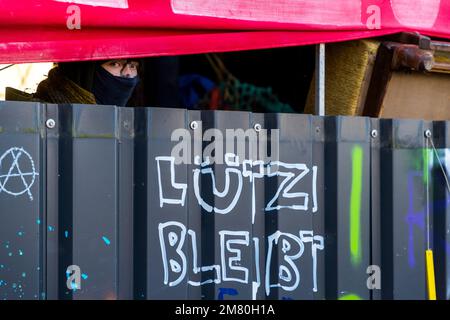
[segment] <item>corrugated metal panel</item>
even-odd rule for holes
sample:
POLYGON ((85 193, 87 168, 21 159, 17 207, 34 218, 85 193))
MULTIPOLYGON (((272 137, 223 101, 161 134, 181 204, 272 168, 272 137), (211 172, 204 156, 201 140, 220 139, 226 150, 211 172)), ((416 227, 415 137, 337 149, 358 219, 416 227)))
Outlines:
POLYGON ((307 115, 267 114, 151 108, 120 108, 108 106, 56 105, 0 102, 0 298, 11 299, 353 299, 426 299, 425 252, 427 245, 427 176, 429 185, 430 245, 435 251, 438 298, 449 298, 448 232, 449 226, 448 195, 443 174, 432 151, 426 149, 425 130, 430 129, 440 158, 446 166, 450 157, 448 142, 448 123, 341 117, 315 117, 307 115), (382 290, 371 290, 367 285, 372 264, 381 267, 382 290), (248 151, 256 146, 269 148, 280 159, 260 161, 248 151), (74 274, 65 272, 70 265, 80 266, 81 288, 69 289, 66 280, 74 274), (184 154, 190 162, 176 165, 173 153, 182 141, 188 141, 190 154, 184 154), (219 146, 228 144, 227 129, 240 129, 248 136, 236 139, 233 147, 222 153, 219 146), (210 165, 203 154, 223 161, 210 165), (45 125, 48 119, 55 119, 55 127, 45 125), (215 127, 222 135, 208 136, 215 127), (239 143, 248 149, 240 155, 239 143))
POLYGON ((8 105, 0 105, 0 193, 0 299, 39 299, 44 292, 43 278, 44 280, 43 260, 45 256, 45 249, 43 245, 45 234, 44 214, 45 202, 45 157, 42 151, 45 150, 45 142, 41 134, 43 115, 42 111, 43 106, 39 104, 8 103, 8 105))

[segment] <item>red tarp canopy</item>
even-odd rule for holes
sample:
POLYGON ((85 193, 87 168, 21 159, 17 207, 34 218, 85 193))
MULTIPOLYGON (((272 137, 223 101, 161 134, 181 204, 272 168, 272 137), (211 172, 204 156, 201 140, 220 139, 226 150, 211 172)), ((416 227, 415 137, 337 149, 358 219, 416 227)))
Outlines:
POLYGON ((122 57, 138 57, 256 49, 313 44, 371 37, 403 31, 417 31, 426 35, 450 38, 450 0, 213 0, 41 0, 0 0, 0 63, 88 60, 122 57))

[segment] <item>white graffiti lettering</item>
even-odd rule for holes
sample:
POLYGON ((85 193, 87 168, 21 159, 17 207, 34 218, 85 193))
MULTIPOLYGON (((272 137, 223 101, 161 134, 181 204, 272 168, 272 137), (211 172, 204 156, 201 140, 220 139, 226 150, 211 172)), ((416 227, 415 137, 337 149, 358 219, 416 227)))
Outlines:
POLYGON ((33 196, 31 192, 31 188, 35 182, 36 178, 39 174, 36 171, 33 159, 29 153, 22 148, 14 147, 7 150, 0 158, 0 193, 3 192, 10 195, 17 196, 27 193, 30 200, 33 200, 33 196))
POLYGON ((181 183, 175 183, 175 159, 172 157, 156 157, 157 165, 159 189, 160 207, 163 207, 164 204, 178 204, 184 206, 185 204, 185 200, 187 188, 187 184, 181 183), (171 187, 177 190, 181 190, 181 194, 179 198, 175 199, 168 198, 164 197, 164 193, 162 184, 163 178, 162 180, 161 167, 161 162, 170 162, 170 179, 171 187))
MULTIPOLYGON (((306 164, 293 164, 276 161, 272 161, 267 164, 260 160, 256 161, 245 159, 241 163, 238 156, 228 152, 224 157, 226 166, 224 184, 222 190, 218 190, 216 173, 208 157, 202 163, 197 155, 194 159, 194 164, 200 167, 193 169, 193 184, 195 196, 199 205, 208 213, 228 214, 236 207, 240 199, 244 185, 244 180, 250 182, 252 193, 251 199, 252 209, 252 223, 255 223, 256 203, 255 183, 258 179, 278 177, 283 177, 275 193, 266 204, 264 211, 271 212, 286 209, 306 212, 310 210, 314 213, 318 211, 317 188, 317 180, 318 170, 316 165, 309 169, 306 164), (202 192, 208 191, 200 188, 202 177, 206 175, 211 179, 211 192, 214 197, 230 200, 221 207, 211 204, 202 196, 202 192), (294 188, 298 187, 305 178, 312 172, 310 192, 293 192, 294 188), (312 197, 312 206, 309 205, 312 197), (283 204, 288 199, 289 203, 283 204)), ((166 204, 175 204, 184 206, 186 193, 188 185, 184 183, 175 183, 175 157, 157 157, 158 178, 159 186, 160 206, 162 207, 166 204), (169 174, 172 190, 181 190, 180 196, 176 198, 165 196, 168 190, 163 188, 162 177, 167 177, 169 174), (168 162, 171 170, 162 171, 161 162, 168 162)))
POLYGON ((199 266, 196 232, 185 227, 181 222, 172 221, 158 224, 159 236, 164 274, 163 283, 171 287, 186 283, 192 286, 200 286, 213 283, 218 284, 225 282, 251 284, 253 300, 257 298, 258 291, 261 286, 261 280, 260 263, 265 264, 265 294, 269 296, 272 288, 280 288, 289 292, 296 290, 300 285, 300 272, 299 261, 304 255, 306 243, 311 243, 311 253, 313 268, 312 274, 313 282, 313 291, 317 293, 317 271, 318 251, 324 249, 324 238, 309 230, 300 230, 298 235, 277 231, 267 237, 267 242, 262 245, 268 248, 265 262, 260 261, 260 244, 260 239, 254 236, 250 242, 250 233, 246 231, 240 231, 222 230, 217 232, 220 244, 220 263, 208 266, 199 266), (213 277, 202 276, 202 281, 194 281, 193 278, 199 278, 200 274, 208 271, 213 277), (191 263, 193 274, 189 275, 188 270, 191 263), (250 269, 254 273, 250 281, 250 269), (189 235, 191 242, 186 241, 189 235), (273 268, 278 268, 275 273, 273 268))

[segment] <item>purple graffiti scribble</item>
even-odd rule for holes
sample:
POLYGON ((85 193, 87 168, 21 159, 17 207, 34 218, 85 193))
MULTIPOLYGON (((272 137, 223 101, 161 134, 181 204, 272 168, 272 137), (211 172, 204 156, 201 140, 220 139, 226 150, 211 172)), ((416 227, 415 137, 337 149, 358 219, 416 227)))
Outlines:
POLYGON ((425 225, 424 221, 425 217, 425 208, 422 209, 422 211, 416 212, 414 210, 414 178, 418 177, 422 178, 422 172, 410 172, 408 175, 408 212, 406 217, 406 221, 408 224, 408 262, 410 267, 414 268, 416 263, 415 259, 414 250, 414 233, 413 235, 414 228, 414 224, 421 228, 421 230, 425 230, 425 225))
MULTIPOLYGON (((414 178, 422 178, 424 173, 416 171, 418 172, 410 172, 408 175, 408 212, 405 220, 408 224, 408 262, 410 267, 414 268, 416 264, 414 252, 414 235, 413 233, 415 225, 419 227, 423 232, 425 230, 426 204, 424 204, 421 211, 414 211, 414 178)), ((450 203, 450 198, 442 200, 436 201, 432 204, 435 210, 441 209, 445 209, 450 203)), ((450 254, 450 245, 444 239, 447 254, 450 254)))

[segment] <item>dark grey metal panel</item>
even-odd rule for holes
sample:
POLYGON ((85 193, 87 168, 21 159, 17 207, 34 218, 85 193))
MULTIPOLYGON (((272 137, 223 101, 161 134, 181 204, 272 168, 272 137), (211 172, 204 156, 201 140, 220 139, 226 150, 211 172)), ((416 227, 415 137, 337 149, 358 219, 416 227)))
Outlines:
POLYGON ((450 228, 450 194, 447 188, 447 183, 444 175, 450 176, 450 129, 449 122, 434 122, 433 133, 433 138, 434 144, 437 150, 437 155, 433 154, 432 182, 433 192, 432 196, 433 222, 433 244, 436 280, 437 296, 438 300, 446 300, 450 299, 450 263, 448 259, 450 252, 450 235, 448 231, 450 228), (439 163, 439 160, 443 164, 444 173, 439 163))
POLYGON ((134 113, 134 130, 135 134, 134 139, 134 169, 133 176, 134 180, 133 217, 133 292, 134 299, 145 299, 147 292, 147 238, 147 191, 148 160, 147 147, 147 138, 148 108, 137 108, 134 113))
POLYGON ((60 192, 60 186, 66 181, 72 179, 66 173, 71 171, 65 171, 65 165, 71 164, 71 152, 64 152, 60 158, 60 143, 66 139, 60 139, 60 136, 65 136, 62 128, 67 127, 64 121, 63 112, 59 112, 60 109, 58 105, 45 105, 45 119, 54 119, 55 125, 52 129, 45 126, 46 134, 46 150, 41 151, 45 154, 47 171, 45 172, 46 188, 44 194, 46 201, 46 208, 43 221, 43 228, 46 232, 45 243, 46 254, 45 261, 45 270, 46 278, 45 285, 46 299, 51 300, 55 300, 59 299, 60 295, 64 290, 66 281, 64 271, 61 271, 60 263, 65 252, 59 249, 60 240, 59 233, 48 230, 48 226, 54 227, 60 225, 60 208, 65 217, 72 211, 67 212, 66 202, 60 200, 60 196, 64 196, 60 192))
POLYGON ((338 266, 340 273, 339 295, 340 299, 348 296, 365 300, 370 299, 370 293, 367 284, 367 269, 370 264, 371 252, 370 238, 371 230, 370 225, 371 221, 370 214, 370 131, 371 127, 369 118, 347 118, 340 118, 338 148, 339 152, 338 185, 339 191, 338 195, 339 209, 338 217, 340 226, 338 238, 339 256, 338 266))
POLYGON ((425 165, 426 156, 424 131, 426 127, 422 121, 404 120, 381 120, 383 141, 381 160, 382 188, 387 187, 382 193, 386 200, 386 204, 382 210, 383 217, 380 237, 382 237, 383 277, 383 298, 394 299, 426 299, 425 247, 426 243, 426 177, 428 170, 425 165))
POLYGON ((322 235, 324 239, 323 248, 323 254, 317 256, 317 270, 316 272, 317 282, 316 286, 317 290, 314 294, 314 300, 323 300, 326 296, 326 268, 325 259, 326 255, 325 251, 326 249, 325 242, 327 238, 325 228, 326 193, 325 182, 325 167, 327 162, 325 156, 325 122, 323 117, 313 117, 312 122, 312 164, 317 167, 316 189, 317 199, 317 204, 318 206, 317 211, 313 216, 313 229, 318 235, 322 235))
MULTIPOLYGON (((187 226, 190 231, 188 243, 186 247, 189 256, 188 260, 189 264, 187 278, 189 282, 188 287, 188 299, 195 300, 210 299, 214 299, 214 291, 211 285, 206 284, 202 284, 215 277, 214 270, 202 270, 201 267, 206 266, 206 255, 209 250, 209 246, 213 243, 204 241, 203 225, 208 223, 206 218, 202 213, 202 209, 199 205, 195 195, 194 183, 198 185, 199 190, 202 190, 202 178, 194 182, 194 170, 199 169, 199 166, 194 163, 195 156, 201 157, 203 148, 203 128, 201 111, 190 111, 187 115, 187 129, 190 134, 191 148, 191 156, 190 161, 186 164, 187 170, 187 205, 188 209, 187 226), (197 122, 198 128, 194 130, 189 125, 197 122), (194 258, 194 252, 196 253, 194 258)), ((211 227, 207 225, 205 228, 211 227)))
POLYGON ((393 160, 394 170, 394 226, 395 230, 393 248, 394 252, 394 299, 426 299, 426 272, 425 268, 426 216, 426 177, 429 173, 426 159, 428 150, 424 150, 425 144, 424 132, 426 128, 422 121, 402 121, 394 120, 394 156, 393 160))
POLYGON ((316 274, 315 265, 320 264, 319 260, 323 255, 323 234, 318 234, 313 225, 313 217, 320 214, 317 199, 317 191, 315 187, 318 169, 312 161, 312 117, 305 115, 278 115, 275 129, 279 129, 279 161, 270 163, 266 180, 266 233, 268 250, 266 254, 266 290, 271 287, 268 297, 272 299, 312 299, 316 285, 314 279, 316 274))
POLYGON ((338 164, 336 160, 338 150, 337 145, 337 123, 335 118, 331 117, 324 117, 325 131, 325 160, 334 159, 333 161, 326 161, 324 169, 325 182, 325 188, 326 192, 325 196, 326 200, 324 204, 325 208, 325 281, 325 299, 336 300, 338 297, 338 269, 335 267, 338 263, 338 230, 337 205, 338 201, 337 180, 337 176, 338 164))
POLYGON ((43 179, 45 175, 45 165, 41 151, 46 145, 41 135, 43 106, 35 103, 0 102, 0 246, 0 299, 45 299, 43 277, 43 235, 44 193, 45 187, 43 179))
MULTIPOLYGON (((371 137, 370 176, 371 184, 370 188, 371 225, 371 265, 380 268, 381 276, 383 278, 383 273, 381 269, 382 262, 381 253, 382 246, 381 245, 381 213, 382 215, 381 206, 381 192, 385 192, 385 190, 381 190, 380 173, 380 124, 378 119, 371 119, 371 137)), ((381 279, 378 279, 375 287, 371 291, 373 300, 381 300, 382 296, 381 285, 381 279)))
MULTIPOLYGON (((132 184, 130 179, 120 179, 127 175, 132 177, 131 156, 127 156, 120 151, 130 151, 130 132, 122 129, 124 122, 132 123, 132 115, 119 108, 106 106, 98 106, 94 108, 88 106, 72 105, 68 114, 72 130, 71 134, 72 162, 71 174, 72 182, 71 191, 72 215, 71 224, 61 225, 56 230, 63 242, 70 243, 72 259, 71 263, 80 267, 82 274, 81 290, 72 290, 73 299, 113 299, 130 296, 131 292, 126 293, 119 289, 119 275, 123 278, 123 272, 120 268, 121 262, 129 265, 130 256, 126 254, 127 239, 120 239, 123 243, 119 246, 119 231, 123 227, 117 223, 122 222, 125 229, 129 231, 130 221, 132 184), (123 142, 124 148, 118 148, 123 142), (122 116, 118 115, 121 110, 122 116)), ((124 283, 125 290, 130 291, 130 284, 124 283)))
MULTIPOLYGON (((270 222, 273 215, 267 215, 264 210, 268 201, 267 193, 269 192, 268 187, 267 177, 259 178, 253 180, 254 195, 252 197, 254 209, 252 223, 254 254, 253 264, 254 264, 252 284, 252 299, 262 300, 267 299, 265 286, 266 274, 266 257, 268 246, 268 241, 267 237, 271 229, 270 222)), ((252 127, 258 124, 262 126, 263 134, 258 136, 258 151, 261 146, 266 146, 266 149, 263 148, 260 155, 254 161, 261 160, 266 166, 269 160, 265 161, 264 156, 271 156, 271 141, 278 143, 279 140, 272 129, 277 129, 277 119, 275 115, 256 114, 252 114, 250 121, 252 127)), ((260 167, 256 165, 252 167, 252 176, 261 172, 260 167)))
POLYGON ((379 133, 380 137, 380 154, 379 158, 380 164, 379 168, 380 174, 380 189, 372 192, 380 192, 380 210, 382 214, 380 216, 380 233, 373 236, 379 238, 381 249, 381 268, 382 272, 381 283, 381 298, 384 300, 390 300, 394 299, 394 291, 393 286, 394 282, 393 271, 393 236, 394 232, 393 217, 394 188, 393 185, 393 120, 380 120, 379 125, 380 129, 379 133))
POLYGON ((134 110, 130 108, 120 108, 119 110, 117 127, 119 125, 118 132, 119 136, 118 143, 118 150, 119 154, 118 159, 118 212, 118 251, 118 272, 117 276, 118 286, 117 299, 133 299, 134 295, 133 277, 134 263, 133 251, 134 233, 134 201, 134 140, 135 136, 134 119, 134 110))
POLYGON ((136 215, 145 214, 147 227, 143 234, 139 234, 138 241, 146 241, 147 245, 146 252, 146 290, 144 294, 147 299, 187 299, 189 291, 187 274, 192 262, 188 257, 187 248, 191 238, 187 228, 188 221, 186 197, 188 168, 186 164, 175 165, 172 150, 175 145, 183 140, 171 141, 172 133, 179 128, 179 132, 183 138, 184 133, 190 133, 187 126, 187 111, 179 109, 167 109, 153 108, 147 110, 146 127, 145 131, 146 137, 147 158, 146 189, 146 212, 138 211, 136 215))
MULTIPOLYGON (((252 226, 252 189, 251 176, 245 174, 253 171, 253 155, 249 154, 249 147, 256 144, 256 132, 250 128, 250 114, 245 112, 212 112, 204 111, 202 115, 202 123, 204 134, 204 156, 201 164, 196 166, 193 173, 201 182, 200 194, 193 201, 202 207, 202 228, 201 233, 202 245, 209 243, 202 251, 202 266, 217 270, 210 273, 206 279, 214 280, 211 284, 205 284, 204 295, 206 299, 232 299, 237 300, 244 299, 248 300, 252 298, 252 282, 254 275, 254 250, 252 226), (215 152, 210 152, 212 146, 209 141, 208 129, 213 129, 215 135, 215 152), (214 164, 208 165, 212 160, 212 154, 215 158, 214 164), (233 139, 235 133, 240 137, 233 139), (225 143, 233 141, 232 146, 225 143), (248 139, 243 137, 244 134, 248 134, 248 139), (218 144, 223 143, 223 150, 218 144)), ((192 187, 196 188, 196 180, 192 187)))
POLYGON ((327 119, 327 164, 332 165, 327 172, 327 197, 330 192, 333 200, 326 211, 327 227, 331 241, 328 244, 328 249, 335 252, 330 254, 330 262, 334 263, 326 266, 335 270, 329 270, 330 277, 326 281, 334 281, 334 285, 330 284, 327 298, 350 299, 370 299, 370 293, 366 283, 367 279, 366 271, 370 263, 370 184, 370 123, 368 118, 335 117, 327 119))

